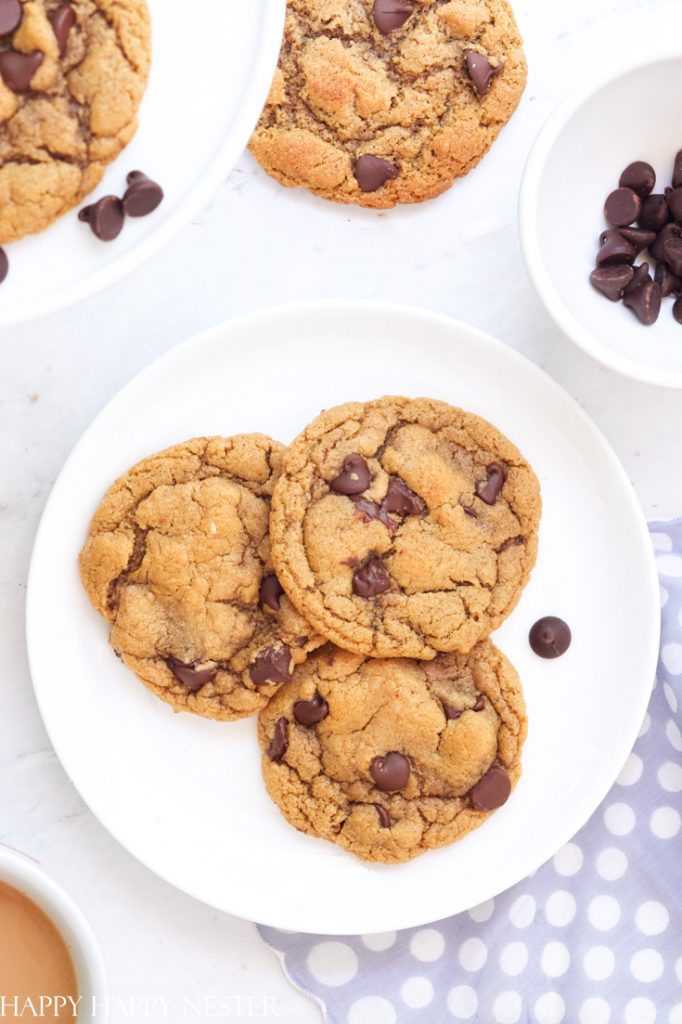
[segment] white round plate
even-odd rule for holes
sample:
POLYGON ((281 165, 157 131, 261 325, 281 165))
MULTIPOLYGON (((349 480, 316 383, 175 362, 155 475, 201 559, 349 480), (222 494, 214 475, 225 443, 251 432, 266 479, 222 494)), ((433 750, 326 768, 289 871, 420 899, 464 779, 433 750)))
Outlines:
POLYGON ((161 183, 166 197, 159 209, 146 218, 128 219, 120 236, 111 244, 98 241, 73 210, 43 232, 7 246, 11 270, 0 291, 0 326, 28 320, 74 304, 121 279, 154 255, 203 208, 234 166, 256 123, 271 84, 282 36, 286 0, 201 0, 201 13, 183 0, 148 0, 152 19, 153 55, 150 82, 140 110, 140 125, 135 138, 108 170, 89 202, 109 193, 122 195, 128 170, 140 169, 161 183))
POLYGON ((79 442, 54 487, 35 544, 28 593, 28 646, 35 689, 52 742, 71 779, 98 818, 137 858, 174 885, 222 910, 277 927, 320 933, 363 933, 401 928, 439 919, 482 902, 522 879, 556 852, 586 821, 611 787, 637 736, 654 678, 659 638, 658 585, 644 518, 620 463, 585 414, 549 377, 505 345, 465 325, 421 310, 363 303, 329 302, 268 311, 224 324, 171 351, 127 385, 100 414, 79 442), (268 797, 261 782, 255 720, 222 725, 172 711, 143 688, 107 647, 107 625, 93 612, 80 585, 76 561, 90 519, 108 485, 139 458, 192 436, 260 430, 288 443, 323 407, 393 393, 441 398, 489 418, 519 446, 539 474, 544 500, 539 561, 518 608, 494 637, 520 671, 528 703, 529 730, 522 781, 507 805, 461 842, 401 866, 370 866, 328 843, 302 835, 286 823, 268 797), (566 656, 553 662, 539 660, 528 647, 528 628, 543 614, 559 614, 571 624, 575 641, 566 656))

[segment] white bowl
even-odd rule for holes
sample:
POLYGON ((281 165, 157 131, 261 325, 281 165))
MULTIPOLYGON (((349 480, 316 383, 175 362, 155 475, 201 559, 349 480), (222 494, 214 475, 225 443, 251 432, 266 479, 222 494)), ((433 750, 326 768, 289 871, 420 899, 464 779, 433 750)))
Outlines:
POLYGON ((107 989, 104 962, 99 945, 92 929, 82 912, 67 893, 43 871, 35 861, 21 853, 0 844, 0 880, 25 894, 44 911, 55 925, 66 942, 74 964, 81 1000, 79 1007, 78 1024, 87 1024, 106 1018, 107 989))
POLYGON ((672 298, 664 299, 659 320, 651 327, 643 326, 623 303, 611 303, 591 287, 588 276, 594 267, 600 233, 607 227, 603 212, 605 198, 617 187, 622 170, 635 159, 652 163, 657 173, 656 193, 670 185, 674 155, 682 148, 682 57, 680 53, 633 66, 583 88, 561 103, 540 132, 529 157, 521 188, 519 215, 521 241, 527 267, 541 298, 556 323, 573 341, 600 362, 640 381, 682 389, 682 327, 672 316, 672 298))

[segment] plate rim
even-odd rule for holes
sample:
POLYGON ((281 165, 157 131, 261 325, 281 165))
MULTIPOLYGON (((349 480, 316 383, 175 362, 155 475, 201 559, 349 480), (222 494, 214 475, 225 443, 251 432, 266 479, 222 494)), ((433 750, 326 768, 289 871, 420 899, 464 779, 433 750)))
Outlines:
MULTIPOLYGON (((223 900, 213 901, 196 886, 177 881, 170 870, 161 870, 128 839, 122 839, 106 813, 100 814, 86 796, 70 770, 70 755, 55 738, 41 699, 42 687, 38 680, 39 644, 36 635, 36 617, 33 613, 43 537, 47 531, 53 503, 58 497, 58 485, 99 421, 122 394, 154 374, 160 364, 168 364, 183 357, 191 348, 225 332, 238 332, 260 322, 273 322, 283 317, 314 314, 323 311, 328 315, 365 313, 409 318, 453 331, 463 331, 473 338, 512 357, 573 409, 622 482, 634 523, 638 525, 648 572, 650 621, 643 633, 649 638, 645 661, 650 663, 650 685, 642 687, 636 716, 632 711, 632 726, 623 737, 623 764, 635 743, 654 685, 660 646, 660 620, 659 581, 654 552, 645 515, 623 466, 606 438, 579 403, 546 372, 519 351, 490 334, 467 323, 422 307, 391 302, 342 298, 328 298, 282 304, 255 310, 221 322, 192 336, 164 353, 130 378, 105 404, 82 433, 63 465, 51 489, 35 535, 27 579, 25 624, 27 653, 32 685, 42 720, 56 754, 67 776, 92 814, 124 849, 153 873, 175 888, 217 910, 250 920, 254 917, 238 891, 231 892, 229 907, 223 900)), ((357 935, 379 930, 400 930, 436 922, 468 908, 447 911, 437 919, 413 915, 409 919, 396 910, 393 919, 382 919, 381 927, 343 928, 305 927, 294 923, 295 930, 310 934, 333 935, 357 935)), ((564 830, 554 853, 574 837, 599 807, 616 781, 617 771, 610 780, 596 789, 590 801, 583 801, 580 811, 580 825, 564 830)), ((493 895, 499 895, 528 877, 551 858, 544 855, 529 859, 530 869, 493 895)), ((292 929, 292 922, 281 920, 276 913, 255 923, 283 930, 292 929)))
MULTIPOLYGON (((215 154, 181 200, 172 214, 155 230, 128 252, 109 264, 61 291, 59 295, 41 302, 21 303, 6 307, 0 304, 0 328, 34 322, 54 313, 69 309, 113 287, 158 255, 209 203, 220 186, 232 171, 240 155, 244 151, 264 106, 271 86, 283 37, 286 6, 286 0, 263 0, 264 28, 259 37, 261 41, 258 55, 247 87, 242 88, 239 113, 215 154)), ((154 58, 154 44, 152 35, 152 62, 154 58)))

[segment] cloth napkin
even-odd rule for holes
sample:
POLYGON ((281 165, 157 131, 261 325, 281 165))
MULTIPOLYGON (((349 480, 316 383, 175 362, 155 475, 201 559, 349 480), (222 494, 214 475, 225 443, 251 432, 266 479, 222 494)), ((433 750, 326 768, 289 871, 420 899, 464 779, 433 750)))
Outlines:
POLYGON ((682 519, 650 525, 661 582, 662 642, 655 687, 636 745, 605 801, 575 838, 533 875, 508 891, 467 912, 429 926, 390 933, 337 938, 290 933, 260 926, 261 935, 279 956, 290 982, 318 1002, 328 1024, 437 1024, 456 1021, 509 1024, 682 1024, 682 519))

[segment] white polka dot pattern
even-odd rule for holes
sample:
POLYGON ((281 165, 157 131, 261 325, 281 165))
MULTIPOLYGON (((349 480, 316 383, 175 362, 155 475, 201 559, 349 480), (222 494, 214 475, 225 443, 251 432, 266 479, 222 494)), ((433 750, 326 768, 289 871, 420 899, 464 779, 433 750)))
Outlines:
POLYGON ((329 1024, 424 1024, 426 1020, 494 1024, 682 1024, 682 858, 679 853, 682 830, 682 522, 656 524, 652 534, 661 581, 662 642, 656 686, 636 744, 603 805, 583 829, 528 880, 461 915, 432 926, 359 937, 325 938, 261 928, 261 934, 281 955, 291 980, 323 1002, 329 1024))

